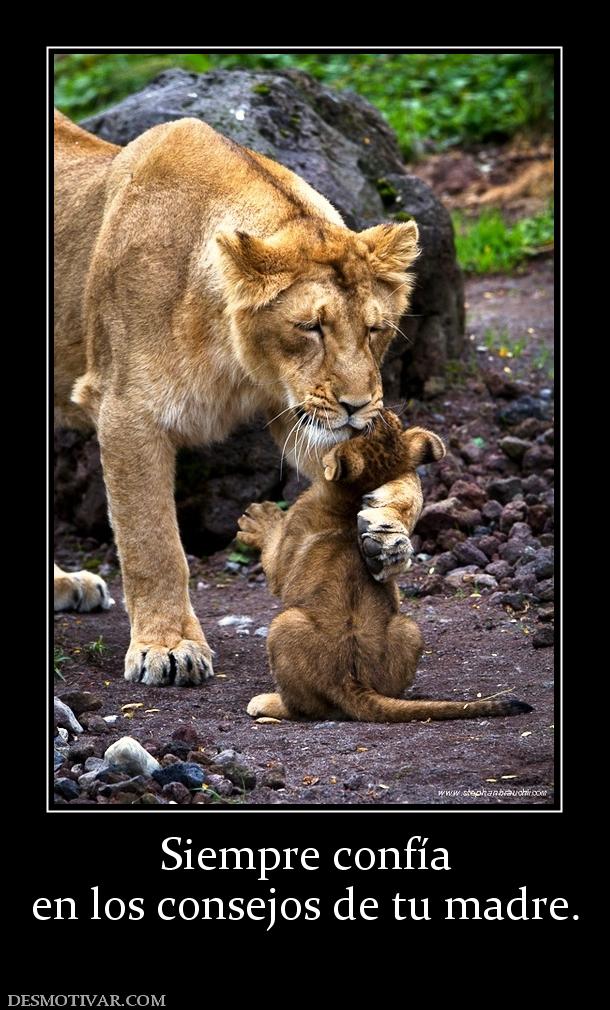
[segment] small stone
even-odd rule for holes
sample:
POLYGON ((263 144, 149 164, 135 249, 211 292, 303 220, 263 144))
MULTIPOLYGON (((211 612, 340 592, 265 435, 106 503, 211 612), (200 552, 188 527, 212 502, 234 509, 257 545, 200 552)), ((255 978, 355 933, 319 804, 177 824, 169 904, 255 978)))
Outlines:
POLYGON ((442 574, 438 574, 435 572, 434 574, 430 574, 425 577, 419 587, 418 595, 422 596, 439 595, 443 593, 445 589, 445 584, 442 574))
POLYGON ((85 772, 90 772, 94 771, 98 772, 102 770, 107 770, 110 766, 108 762, 101 758, 93 756, 89 756, 84 763, 84 768, 85 772))
POLYGON ((178 782, 190 789, 200 788, 207 780, 207 776, 201 765, 194 763, 184 762, 180 761, 157 769, 152 772, 152 776, 162 787, 169 783, 178 782))
POLYGON ((76 782, 69 778, 56 778, 54 781, 54 791, 67 800, 76 799, 80 794, 80 790, 76 782))
POLYGON ((534 574, 538 580, 544 580, 550 578, 554 575, 554 549, 548 548, 542 548, 536 552, 534 563, 534 574))
POLYGON ((451 487, 449 493, 449 497, 455 497, 469 507, 476 509, 482 509, 488 497, 486 491, 474 482, 458 479, 451 487))
POLYGON ((238 760, 233 750, 226 750, 216 755, 213 759, 212 770, 215 772, 220 772, 235 785, 246 790, 253 789, 256 784, 256 774, 245 765, 238 760))
POLYGON ((72 710, 63 702, 58 697, 54 697, 54 719, 57 726, 62 727, 74 734, 81 734, 83 731, 83 727, 76 718, 72 710))
POLYGON ((114 714, 113 715, 109 715, 105 716, 102 717, 105 722, 109 725, 114 725, 118 720, 118 715, 114 714))
POLYGON ((79 739, 70 745, 68 752, 68 758, 71 763, 79 763, 84 764, 88 758, 94 756, 95 752, 95 745, 90 742, 83 739, 79 739))
POLYGON ((208 787, 220 796, 225 797, 231 796, 234 790, 232 782, 228 779, 218 774, 210 774, 208 780, 208 787))
POLYGON ((461 530, 469 530, 480 522, 481 514, 478 510, 466 508, 457 497, 451 497, 440 501, 429 504, 423 510, 417 525, 418 534, 422 536, 444 529, 457 527, 461 530))
POLYGON ((142 795, 139 800, 139 804, 146 806, 159 805, 160 801, 159 797, 153 793, 147 792, 142 795))
POLYGON ((537 472, 541 472, 553 466, 554 458, 554 452, 552 448, 545 444, 534 444, 525 454, 522 461, 522 468, 525 473, 537 472))
POLYGON ((498 443, 500 448, 510 459, 521 460, 527 450, 531 447, 532 443, 528 441, 514 436, 510 435, 502 438, 498 443))
POLYGON ((532 473, 523 479, 522 484, 524 493, 538 495, 544 493, 547 489, 546 482, 537 474, 532 473))
POLYGON ((515 523, 524 522, 527 515, 527 507, 525 503, 522 499, 514 499, 506 504, 503 509, 499 521, 499 527, 502 532, 507 532, 512 528, 515 523))
POLYGON ((107 797, 115 796, 117 794, 130 793, 142 795, 149 790, 148 777, 139 775, 120 782, 112 783, 101 783, 97 794, 107 797))
POLYGON ((66 760, 66 755, 60 751, 55 748, 54 751, 54 771, 61 767, 66 760))
POLYGON ((518 396, 520 389, 519 384, 501 373, 493 371, 490 369, 483 372, 483 379, 490 395, 494 398, 500 398, 512 400, 518 396))
POLYGON ((533 648, 540 648, 553 646, 554 642, 554 627, 551 625, 545 625, 537 629, 532 639, 533 648))
POLYGON ((201 737, 195 726, 190 723, 186 723, 177 727, 172 734, 172 740, 184 742, 190 745, 190 749, 192 749, 200 744, 201 737))
POLYGON ((252 624, 254 620, 250 617, 245 615, 227 615, 216 622, 220 627, 224 627, 246 625, 252 624))
POLYGON ((538 582, 533 593, 537 599, 542 602, 552 602, 554 599, 554 581, 552 578, 538 582))
POLYGON ((503 605, 511 607, 514 610, 519 611, 525 609, 528 601, 528 598, 526 594, 518 592, 511 592, 502 594, 501 601, 503 605))
POLYGON ((541 420, 551 417, 551 406, 547 401, 527 395, 520 397, 501 409, 496 414, 496 420, 502 425, 506 427, 513 427, 528 418, 533 417, 541 420))
POLYGON ((478 589, 496 589, 498 585, 497 580, 491 575, 483 573, 484 574, 475 574, 473 580, 473 585, 478 589))
POLYGON ((360 789, 365 785, 366 781, 365 777, 362 774, 356 773, 348 777, 343 784, 344 788, 349 791, 354 791, 360 789))
POLYGON ((452 552, 452 551, 456 544, 463 542, 466 538, 466 534, 460 530, 452 529, 448 529, 442 530, 436 535, 436 543, 438 548, 444 552, 452 552))
POLYGON ((475 565, 469 565, 454 570, 445 577, 445 583, 456 590, 464 587, 464 576, 473 575, 479 570, 479 566, 475 565))
POLYGON ((484 534, 478 539, 477 544, 478 548, 485 554, 488 560, 493 558, 493 556, 497 553, 498 547, 498 540, 493 536, 488 534, 487 529, 484 534))
POLYGON ((230 573, 234 574, 238 574, 242 571, 242 566, 236 562, 227 560, 224 566, 224 570, 230 573))
POLYGON ((158 762, 151 754, 146 751, 138 741, 131 737, 126 736, 113 743, 106 751, 104 757, 108 764, 117 769, 132 775, 150 775, 160 767, 158 762))
POLYGON ((190 743, 179 740, 172 740, 163 744, 159 751, 159 756, 162 766, 176 760, 183 761, 187 761, 189 753, 193 746, 190 743))
POLYGON ((273 789, 281 789, 286 787, 286 773, 283 765, 278 764, 264 770, 260 777, 260 785, 273 789))
POLYGON ((522 493, 522 485, 521 481, 518 477, 513 476, 492 481, 487 487, 487 491, 489 498, 497 500, 504 505, 522 493))
POLYGON ((487 556, 479 548, 475 542, 469 539, 462 543, 458 544, 454 547, 453 552, 459 563, 463 566, 474 565, 480 567, 486 567, 488 560, 487 556))
POLYGON ((434 574, 443 575, 455 568, 458 567, 458 563, 453 551, 441 553, 434 558, 434 574))
POLYGON ((254 634, 256 637, 267 638, 269 629, 268 626, 260 626, 255 630, 254 634))
POLYGON ((191 794, 188 788, 180 781, 167 782, 163 787, 163 794, 168 800, 172 800, 181 805, 187 805, 191 803, 191 794))
POLYGON ((81 717, 82 723, 87 732, 96 735, 104 735, 111 732, 110 727, 103 717, 99 716, 97 713, 85 712, 81 717))
POLYGON ((484 505, 482 511, 482 515, 486 522, 493 523, 499 519, 502 511, 502 506, 497 500, 491 500, 484 505))
POLYGON ((471 441, 463 445, 459 450, 461 455, 465 462, 471 465, 479 462, 483 454, 483 448, 473 441, 471 441))
POLYGON ((212 761, 211 757, 200 750, 195 751, 190 751, 187 756, 187 762, 193 762, 201 764, 205 766, 210 765, 212 761))
POLYGON ((485 567, 485 572, 498 580, 509 577, 511 574, 511 567, 506 561, 500 560, 491 563, 485 567))
POLYGON ((68 730, 63 727, 59 727, 57 735, 57 746, 67 745, 69 740, 69 735, 68 730))
POLYGON ((91 692, 85 691, 72 690, 65 692, 60 695, 60 700, 71 709, 73 713, 77 716, 85 712, 96 711, 102 707, 102 700, 91 692))

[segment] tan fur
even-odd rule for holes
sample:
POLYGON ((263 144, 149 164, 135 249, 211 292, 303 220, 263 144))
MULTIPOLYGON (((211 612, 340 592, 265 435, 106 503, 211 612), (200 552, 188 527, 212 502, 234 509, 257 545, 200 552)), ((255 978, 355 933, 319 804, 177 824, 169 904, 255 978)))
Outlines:
MULTIPOLYGON (((399 696, 413 682, 423 643, 416 624, 400 612, 400 597, 394 580, 381 584, 371 581, 360 550, 354 526, 361 496, 387 481, 410 482, 417 505, 413 511, 409 533, 417 521, 422 501, 417 465, 444 456, 444 446, 439 436, 417 427, 403 431, 398 417, 384 409, 374 423, 372 433, 360 435, 330 450, 324 457, 324 477, 320 476, 286 514, 271 503, 253 504, 239 521, 241 541, 260 549, 270 588, 280 597, 286 608, 271 624, 267 641, 270 665, 280 693, 255 696, 246 709, 251 716, 328 718, 343 717, 365 721, 403 722, 418 719, 444 719, 516 714, 530 707, 510 699, 463 701, 402 701, 399 696)), ((364 552, 376 551, 376 544, 365 537, 364 552)))
MULTIPOLYGON (((320 453, 372 422, 383 402, 379 366, 406 304, 413 281, 405 271, 418 255, 416 223, 377 226, 359 234, 349 231, 329 202, 290 171, 224 138, 200 121, 186 119, 152 128, 122 149, 91 136, 56 114, 56 408, 61 423, 95 425, 99 438, 111 520, 119 553, 132 634, 124 675, 146 683, 197 683, 212 672, 211 652, 189 601, 187 565, 180 542, 173 500, 175 448, 221 440, 238 424, 261 410, 272 420, 270 428, 290 461, 313 476, 320 453)), ((395 489, 393 528, 379 521, 383 579, 404 550, 400 489, 395 489)), ((402 505, 411 510, 410 488, 404 486, 402 505)))

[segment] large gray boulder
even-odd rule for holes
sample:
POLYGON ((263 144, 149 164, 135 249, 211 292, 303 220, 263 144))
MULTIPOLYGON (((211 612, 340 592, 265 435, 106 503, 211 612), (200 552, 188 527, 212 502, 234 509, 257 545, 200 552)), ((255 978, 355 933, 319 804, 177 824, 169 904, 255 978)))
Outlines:
MULTIPOLYGON (((383 367, 386 402, 392 406, 408 395, 431 395, 441 389, 446 360, 460 356, 463 346, 464 317, 462 276, 456 264, 452 224, 447 211, 423 181, 405 172, 395 136, 376 109, 358 95, 327 90, 303 72, 216 71, 200 75, 172 69, 159 75, 149 86, 106 111, 82 122, 82 126, 107 140, 124 145, 150 127, 187 116, 200 118, 237 142, 273 158, 299 174, 333 203, 350 228, 360 230, 382 221, 415 218, 421 233, 422 254, 416 265, 417 284, 409 314, 400 323, 403 335, 396 338, 383 367)), ((178 511, 187 549, 196 554, 215 549, 233 538, 237 517, 253 499, 290 497, 295 488, 280 480, 278 451, 260 421, 242 430, 222 445, 184 454, 178 468, 178 511)), ((95 442, 59 434, 56 442, 57 514, 74 523, 79 533, 105 538, 100 478, 95 442)))

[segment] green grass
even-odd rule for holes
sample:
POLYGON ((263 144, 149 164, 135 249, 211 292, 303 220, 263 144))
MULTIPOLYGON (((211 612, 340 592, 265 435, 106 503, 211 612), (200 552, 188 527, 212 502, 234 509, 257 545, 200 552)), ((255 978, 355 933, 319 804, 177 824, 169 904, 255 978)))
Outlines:
MULTIPOLYGON (((104 109, 144 86, 161 71, 176 66, 201 73, 218 68, 282 69, 295 68, 304 70, 329 87, 356 91, 378 107, 397 134, 405 157, 412 158, 433 150, 441 150, 456 144, 506 139, 528 128, 549 132, 553 125, 553 54, 393 54, 119 54, 70 54, 55 61, 55 103, 63 112, 77 120, 104 109)), ((261 83, 252 90, 264 101, 271 88, 261 83)))
POLYGON ((506 222, 499 210, 486 210, 479 217, 471 219, 458 212, 454 212, 453 218, 457 256, 460 266, 467 272, 480 274, 510 272, 529 257, 544 249, 552 247, 554 231, 554 211, 552 203, 545 211, 534 217, 524 218, 511 225, 506 222))
POLYGON ((99 660, 107 652, 109 647, 104 641, 103 637, 100 635, 97 639, 88 643, 83 648, 91 660, 99 660))
POLYGON ((70 658, 63 652, 63 647, 55 645, 54 648, 54 677, 61 680, 65 680, 61 670, 62 665, 70 658))

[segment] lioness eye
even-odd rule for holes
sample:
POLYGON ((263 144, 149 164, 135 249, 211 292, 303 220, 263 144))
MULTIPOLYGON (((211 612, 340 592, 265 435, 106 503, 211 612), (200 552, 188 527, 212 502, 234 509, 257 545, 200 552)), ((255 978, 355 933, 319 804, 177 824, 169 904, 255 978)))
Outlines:
POLYGON ((309 333, 313 333, 322 336, 322 332, 320 324, 318 321, 310 321, 296 324, 298 329, 309 333))

